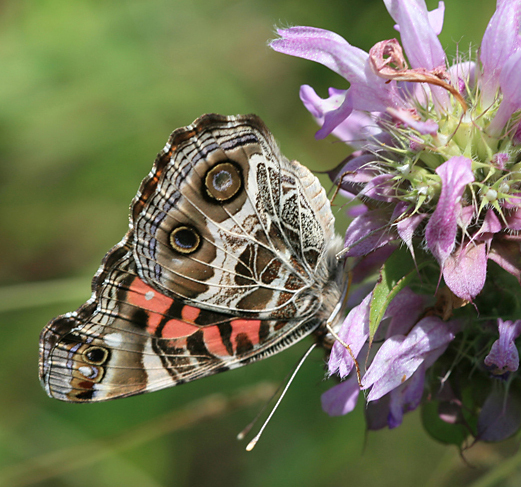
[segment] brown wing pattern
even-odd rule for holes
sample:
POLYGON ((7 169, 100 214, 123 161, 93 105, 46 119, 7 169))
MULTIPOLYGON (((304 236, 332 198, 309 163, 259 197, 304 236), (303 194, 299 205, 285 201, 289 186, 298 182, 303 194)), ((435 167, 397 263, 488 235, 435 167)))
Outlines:
POLYGON ((160 389, 249 363, 280 351, 315 329, 331 311, 331 305, 338 295, 337 267, 332 256, 338 245, 334 238, 332 213, 323 191, 315 177, 299 164, 283 158, 263 122, 255 116, 224 117, 217 115, 205 115, 189 126, 175 131, 142 184, 132 205, 130 228, 124 239, 107 254, 93 282, 93 297, 75 312, 55 318, 42 332, 40 344, 40 377, 49 395, 66 401, 99 401, 160 389))

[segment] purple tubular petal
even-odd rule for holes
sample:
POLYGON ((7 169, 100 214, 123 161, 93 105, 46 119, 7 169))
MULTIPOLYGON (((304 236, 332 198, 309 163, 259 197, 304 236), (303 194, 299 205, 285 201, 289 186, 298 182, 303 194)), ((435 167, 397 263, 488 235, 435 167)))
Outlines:
POLYGON ((445 9, 445 5, 443 1, 440 1, 437 8, 429 12, 428 13, 428 17, 430 25, 434 32, 437 36, 441 33, 443 26, 445 9))
POLYGON ((364 187, 362 191, 361 190, 357 197, 365 197, 384 202, 396 202, 396 190, 393 183, 394 176, 390 174, 382 174, 372 178, 364 187))
POLYGON ((471 206, 462 207, 457 216, 457 223, 459 227, 466 231, 467 228, 471 223, 475 216, 474 213, 474 208, 471 206))
POLYGON ((354 218, 366 213, 368 211, 369 211, 367 207, 362 203, 349 207, 346 213, 349 217, 354 218))
POLYGON ((351 247, 346 256, 355 256, 360 257, 368 254, 374 250, 387 244, 392 241, 397 239, 397 236, 388 231, 389 216, 388 212, 384 209, 377 210, 369 211, 354 219, 349 226, 346 232, 345 247, 351 247))
POLYGON ((423 357, 419 356, 409 357, 406 363, 409 366, 408 373, 396 375, 391 373, 392 369, 397 369, 394 362, 399 359, 401 350, 406 339, 406 336, 395 336, 386 340, 378 351, 362 380, 364 389, 372 388, 368 401, 377 400, 389 392, 403 383, 420 366, 423 361, 423 357))
POLYGON ((515 110, 521 109, 521 90, 519 80, 521 76, 521 51, 517 51, 510 56, 505 63, 501 72, 499 80, 503 95, 504 98, 509 98, 509 102, 513 104, 515 110))
MULTIPOLYGON (((428 12, 428 19, 431 27, 437 36, 441 33, 443 26, 445 9, 445 5, 443 1, 439 1, 438 8, 428 12)), ((393 27, 400 33, 400 28, 398 24, 393 27)))
POLYGON ((281 37, 270 42, 270 47, 278 52, 306 59, 320 63, 347 79, 347 76, 360 76, 363 71, 368 54, 356 47, 352 46, 338 34, 322 29, 310 27, 297 26, 286 29, 278 29, 277 33, 281 37))
POLYGON ((386 340, 380 348, 366 373, 362 379, 363 389, 372 388, 367 397, 367 402, 376 400, 402 384, 416 371, 425 360, 430 364, 440 356, 455 336, 454 327, 450 322, 444 322, 436 317, 426 317, 416 324, 407 337, 401 336, 395 336, 386 340))
POLYGON ((347 143, 352 147, 356 149, 363 148, 377 135, 382 133, 382 130, 367 113, 360 111, 354 110, 350 116, 332 132, 340 140, 347 143))
POLYGON ((411 113, 407 110, 402 108, 394 109, 396 108, 388 108, 387 111, 395 118, 400 121, 407 126, 412 128, 420 133, 420 134, 425 135, 427 134, 436 135, 439 127, 437 123, 430 119, 424 122, 415 119, 411 113))
POLYGON ((336 109, 328 112, 324 114, 324 122, 321 128, 315 133, 315 138, 319 140, 325 138, 330 134, 352 114, 353 110, 352 88, 348 89, 345 97, 341 105, 336 109))
MULTIPOLYGON (((355 357, 359 354, 369 335, 369 305, 373 294, 368 294, 361 303, 350 311, 338 333, 339 336, 350 348, 355 357)), ((332 348, 328 364, 329 375, 337 373, 343 378, 348 376, 354 365, 353 359, 346 349, 339 342, 335 342, 332 348)))
POLYGON ((505 63, 518 46, 518 37, 521 20, 521 2, 518 0, 504 0, 498 3, 497 8, 488 25, 482 40, 480 54, 480 58, 483 65, 483 95, 486 103, 491 103, 494 98, 499 86, 499 81, 501 72, 505 63))
POLYGON ((344 166, 336 168, 328 173, 333 182, 337 183, 342 178, 342 183, 341 188, 350 191, 352 188, 348 186, 344 188, 344 183, 365 183, 371 180, 375 174, 372 168, 376 157, 372 154, 368 154, 356 155, 359 153, 355 153, 343 162, 344 166))
POLYGON ((340 90, 333 88, 329 89, 329 97, 325 99, 320 98, 316 93, 313 88, 307 85, 302 85, 299 93, 301 100, 306 108, 316 120, 319 125, 323 125, 322 129, 317 132, 316 138, 323 138, 331 133, 344 142, 348 143, 356 149, 365 146, 370 139, 374 136, 381 133, 381 129, 377 126, 370 116, 363 112, 359 111, 355 111, 350 114, 352 107, 348 106, 344 107, 342 104, 350 102, 347 96, 348 90, 340 90))
POLYGON ((368 154, 364 154, 364 159, 360 159, 363 153, 361 150, 358 150, 349 155, 347 158, 342 161, 335 167, 327 172, 328 175, 332 182, 336 184, 341 182, 347 176, 346 172, 356 172, 364 166, 374 160, 375 157, 367 158, 368 154), (351 167, 353 169, 348 169, 351 167))
POLYGON ((511 117, 513 113, 521 108, 521 84, 519 81, 521 78, 521 49, 510 56, 502 68, 499 80, 503 96, 499 109, 491 122, 488 131, 489 135, 498 136, 511 117))
POLYGON ((472 241, 482 241, 486 243, 487 253, 487 259, 488 257, 488 253, 495 234, 501 231, 503 227, 502 223, 497 216, 493 209, 488 209, 486 214, 482 225, 478 232, 473 236, 472 241))
POLYGON ((517 399, 503 389, 494 388, 486 400, 478 418, 478 433, 477 438, 484 441, 491 441, 496 442, 501 441, 511 436, 517 432, 521 424, 521 405, 517 399))
POLYGON ((422 67, 431 70, 445 65, 445 54, 442 46, 436 34, 429 21, 429 16, 426 5, 423 0, 384 0, 387 9, 392 18, 396 21, 399 26, 403 46, 412 68, 418 68, 422 67))
POLYGON ((461 207, 460 202, 461 197, 465 189, 466 185, 474 181, 474 177, 471 167, 471 160, 462 156, 455 156, 436 169, 437 174, 442 178, 442 188, 440 197, 436 208, 427 225, 425 234, 428 247, 442 267, 454 248, 457 231, 457 218, 458 212, 461 207))
POLYGON ((326 30, 308 27, 292 27, 287 29, 280 29, 276 32, 281 36, 269 44, 275 51, 317 62, 329 68, 351 82, 366 81, 365 67, 369 55, 362 50, 351 45, 339 35, 326 30))
POLYGON ((499 339, 494 342, 488 355, 485 357, 484 362, 486 366, 493 368, 492 372, 496 375, 501 375, 508 371, 513 372, 517 371, 519 367, 519 354, 514 342, 517 337, 521 334, 521 319, 514 322, 510 321, 504 321, 500 318, 498 318, 499 339))
POLYGON ((324 113, 328 111, 333 110, 339 107, 344 99, 346 91, 340 93, 336 93, 332 96, 326 99, 320 98, 312 87, 308 85, 302 85, 299 92, 300 98, 305 107, 318 122, 321 125, 323 121, 324 113))
POLYGON ((352 411, 356 405, 360 390, 358 384, 356 376, 353 377, 335 386, 322 394, 321 401, 322 409, 331 416, 339 416, 344 415, 352 411))
POLYGON ((477 234, 483 234, 492 233, 492 234, 500 232, 502 230, 502 226, 501 222, 493 210, 489 209, 486 214, 483 222, 482 226, 477 234))
POLYGON ((324 138, 332 132, 338 131, 339 127, 346 119, 353 110, 348 93, 349 90, 338 90, 330 89, 330 97, 326 99, 321 99, 309 85, 302 85, 300 91, 300 98, 304 105, 322 127, 316 134, 317 139, 324 138))
POLYGON ((425 214, 415 214, 406 218, 403 218, 409 209, 409 204, 403 202, 398 204, 397 203, 393 212, 392 219, 394 221, 399 220, 396 224, 396 229, 399 236, 407 246, 414 260, 415 260, 415 254, 412 242, 416 229, 427 215, 425 214))
POLYGON ((397 231, 399 236, 406 245, 414 259, 414 249, 412 243, 412 239, 414 235, 416 229, 426 216, 425 214, 416 214, 397 223, 397 231))
POLYGON ((384 318, 390 318, 390 322, 387 328, 386 334, 386 338, 396 335, 404 335, 408 333, 416 322, 421 313, 425 312, 425 297, 414 293, 410 288, 405 287, 394 298, 389 305, 385 313, 384 318))
POLYGON ((474 88, 476 80, 476 66, 475 62, 471 61, 464 62, 455 64, 448 69, 448 73, 451 80, 451 84, 458 88, 459 92, 465 95, 467 88, 470 89, 474 88))
POLYGON ((297 26, 284 29, 277 29, 277 33, 281 38, 290 39, 297 38, 295 39, 308 38, 317 38, 330 40, 335 41, 341 43, 346 41, 339 35, 333 32, 323 29, 313 27, 301 26, 297 26))
POLYGON ((390 402, 391 396, 388 394, 378 400, 367 403, 365 412, 367 428, 369 430, 378 430, 387 427, 389 422, 390 408, 390 402))
POLYGON ((445 261, 443 268, 443 276, 447 285, 455 295, 467 301, 471 301, 482 290, 486 278, 487 260, 486 243, 471 243, 466 245, 449 256, 445 261))
POLYGON ((493 100, 499 85, 499 77, 506 61, 516 49, 518 46, 518 40, 519 28, 521 21, 521 3, 517 0, 505 0, 497 4, 496 11, 489 22, 481 43, 480 59, 483 64, 483 93, 487 104, 493 100))
POLYGON ((388 421, 388 425, 391 430, 401 425, 403 418, 403 414, 415 410, 419 405, 423 396, 425 377, 425 367, 423 363, 410 378, 403 384, 389 393, 390 399, 388 421))

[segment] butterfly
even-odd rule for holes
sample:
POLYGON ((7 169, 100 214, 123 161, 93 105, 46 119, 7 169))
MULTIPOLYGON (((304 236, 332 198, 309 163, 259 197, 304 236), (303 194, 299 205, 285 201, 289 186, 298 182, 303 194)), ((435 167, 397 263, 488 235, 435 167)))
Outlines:
POLYGON ((342 246, 342 240, 334 233, 334 217, 324 190, 316 177, 304 166, 283 156, 268 129, 257 115, 226 116, 207 113, 188 126, 174 130, 131 203, 129 230, 122 240, 106 254, 93 280, 91 298, 76 310, 53 319, 43 330, 40 337, 39 371, 42 384, 49 396, 72 403, 102 401, 166 388, 248 364, 279 352, 312 333, 319 335, 341 300, 344 271, 336 256, 342 246))

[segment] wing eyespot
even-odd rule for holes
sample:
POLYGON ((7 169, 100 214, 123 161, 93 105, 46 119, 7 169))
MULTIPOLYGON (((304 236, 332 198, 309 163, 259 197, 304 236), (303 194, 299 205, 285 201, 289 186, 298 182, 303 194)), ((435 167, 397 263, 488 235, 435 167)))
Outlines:
POLYGON ((198 233, 194 228, 187 226, 183 226, 176 227, 170 234, 170 243, 172 248, 176 251, 183 254, 190 254, 196 251, 199 247, 201 243, 201 238, 198 233))
POLYGON ((209 197, 219 202, 225 202, 230 200, 235 197, 243 186, 243 178, 240 170, 236 165, 228 161, 219 163, 207 171, 204 181, 206 191, 209 197))
POLYGON ((102 367, 90 366, 81 366, 77 369, 83 377, 88 380, 94 383, 99 383, 102 379, 104 374, 104 370, 102 367))
POLYGON ((83 357, 85 361, 89 364, 96 365, 101 365, 107 361, 109 354, 108 350, 104 348, 97 346, 93 346, 86 349, 83 353, 83 357))

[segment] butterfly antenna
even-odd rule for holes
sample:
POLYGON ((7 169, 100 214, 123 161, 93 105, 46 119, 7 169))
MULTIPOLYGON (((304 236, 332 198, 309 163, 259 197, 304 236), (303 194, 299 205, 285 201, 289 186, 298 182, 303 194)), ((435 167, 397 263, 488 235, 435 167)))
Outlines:
POLYGON ((255 417, 237 436, 237 440, 242 441, 249 432, 258 420, 267 407, 272 401, 279 393, 288 379, 291 373, 291 370, 268 400, 265 403, 261 408, 255 417))
POLYGON ((267 407, 272 401, 281 391, 284 385, 288 381, 290 376, 294 372, 290 370, 275 391, 271 396, 265 403, 254 418, 237 436, 237 440, 242 441, 249 432, 258 420, 267 407))
MULTIPOLYGON (((276 403, 265 421, 256 436, 250 441, 246 447, 246 451, 251 451, 256 445, 268 423, 277 409, 295 377, 304 362, 317 345, 314 342, 299 361, 294 369, 276 403)), ((269 401, 265 405, 250 424, 242 431, 238 435, 237 437, 240 441, 249 432, 264 410, 269 402, 273 399, 280 390, 284 381, 269 401)))

